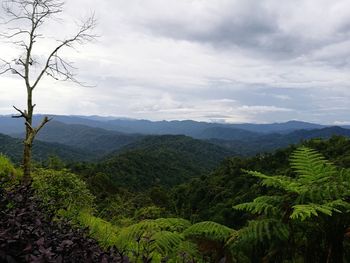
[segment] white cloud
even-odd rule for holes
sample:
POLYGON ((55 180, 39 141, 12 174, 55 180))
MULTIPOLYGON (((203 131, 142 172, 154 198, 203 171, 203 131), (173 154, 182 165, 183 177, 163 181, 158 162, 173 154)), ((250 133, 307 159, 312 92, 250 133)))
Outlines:
MULTIPOLYGON (((102 0, 98 2, 90 0, 67 1, 66 12, 62 19, 68 23, 52 22, 42 32, 50 35, 50 41, 40 42, 36 53, 39 57, 48 53, 55 43, 55 38, 69 36, 74 30, 74 21, 94 10, 99 21, 96 31, 101 36, 97 42, 78 48, 79 52, 67 49, 64 54, 77 64, 80 79, 97 86, 93 88, 80 87, 70 83, 57 83, 46 79, 35 93, 38 111, 62 114, 99 114, 154 119, 185 119, 252 122, 282 121, 295 118, 317 122, 332 123, 336 120, 350 121, 346 110, 350 107, 349 41, 350 29, 350 2, 345 0, 300 0, 283 2, 276 0, 248 1, 228 0, 181 0, 177 1, 163 0, 137 0, 123 1, 102 0), (340 106, 332 112, 324 111, 333 104, 340 106)), ((19 80, 8 75, 0 77, 0 114, 12 112, 11 105, 24 105, 24 88, 19 80)), ((11 58, 17 54, 10 44, 1 43, 0 57, 11 58)))

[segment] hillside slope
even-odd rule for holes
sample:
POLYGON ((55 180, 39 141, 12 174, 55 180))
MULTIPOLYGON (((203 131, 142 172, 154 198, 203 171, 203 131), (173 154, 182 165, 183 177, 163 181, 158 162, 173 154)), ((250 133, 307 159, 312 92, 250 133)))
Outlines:
POLYGON ((242 155, 254 155, 258 153, 265 152, 269 152, 273 151, 277 149, 286 147, 291 144, 297 144, 304 140, 310 140, 308 139, 318 138, 327 139, 335 135, 341 136, 350 137, 350 129, 346 129, 339 127, 328 127, 326 128, 310 130, 299 130, 286 134, 278 134, 280 133, 262 135, 245 139, 235 140, 227 140, 213 139, 207 140, 210 142, 234 151, 242 155))
POLYGON ((96 164, 83 168, 81 166, 75 167, 76 171, 85 175, 91 183, 98 181, 97 177, 101 177, 101 173, 109 179, 105 182, 111 182, 117 187, 126 187, 135 190, 142 190, 157 185, 169 187, 182 183, 193 177, 198 177, 208 172, 213 169, 222 161, 227 157, 235 155, 232 151, 223 148, 203 141, 197 140, 184 136, 176 136, 169 135, 165 136, 149 136, 142 140, 129 145, 108 156, 105 160, 96 164))
POLYGON ((47 124, 44 129, 41 130, 37 137, 38 140, 47 142, 64 144, 71 147, 78 148, 81 150, 90 152, 95 154, 96 158, 99 158, 128 144, 140 139, 144 136, 133 134, 128 134, 88 126, 79 124, 67 124, 56 121, 52 121, 47 124))
MULTIPOLYGON (((65 161, 85 161, 92 160, 94 157, 92 153, 64 145, 56 143, 50 143, 38 141, 35 141, 33 148, 33 159, 37 161, 42 161, 46 159, 51 156, 56 156, 65 161)), ((0 154, 3 154, 11 158, 15 162, 20 162, 22 158, 22 154, 23 144, 21 139, 13 138, 6 135, 0 134, 0 154)))
POLYGON ((133 134, 126 134, 114 131, 107 130, 99 128, 95 128, 84 125, 74 124, 68 125, 61 122, 54 121, 56 122, 49 123, 41 132, 38 137, 38 139, 43 141, 50 142, 56 142, 78 148, 95 153, 99 156, 102 156, 118 149, 130 143, 140 140, 144 136, 133 134))

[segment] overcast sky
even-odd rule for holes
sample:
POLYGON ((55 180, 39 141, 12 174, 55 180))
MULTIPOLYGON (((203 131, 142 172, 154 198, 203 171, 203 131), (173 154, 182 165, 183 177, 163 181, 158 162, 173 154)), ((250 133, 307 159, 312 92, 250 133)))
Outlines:
MULTIPOLYGON (((76 64, 79 79, 95 87, 82 87, 68 82, 56 82, 45 79, 35 92, 36 110, 41 113, 117 116, 157 120, 190 119, 204 121, 233 122, 279 122, 293 119, 320 123, 335 124, 350 123, 350 0, 295 0, 291 1, 267 0, 68 0, 60 22, 50 21, 41 31, 51 39, 64 38, 74 33, 75 21, 94 11, 98 20, 96 32, 100 36, 97 41, 77 48, 79 52, 67 49, 63 54, 76 64)), ((13 114, 12 105, 25 106, 25 89, 21 80, 10 74, 0 76, 0 114, 13 114)), ((21 53, 9 44, 1 42, 0 57, 8 59, 21 53)), ((43 38, 34 51, 38 58, 48 53, 54 43, 43 38)))

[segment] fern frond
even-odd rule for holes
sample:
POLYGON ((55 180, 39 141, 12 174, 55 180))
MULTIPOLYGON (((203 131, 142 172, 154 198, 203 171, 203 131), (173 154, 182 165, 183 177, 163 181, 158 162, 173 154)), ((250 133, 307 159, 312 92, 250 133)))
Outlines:
POLYGON ((187 229, 183 233, 186 238, 192 239, 207 240, 217 242, 222 242, 224 243, 230 238, 237 233, 236 231, 230 228, 220 224, 213 222, 209 221, 205 221, 193 225, 187 229))
POLYGON ((145 220, 138 223, 122 229, 119 234, 119 240, 123 241, 124 244, 127 241, 135 241, 139 239, 146 234, 151 235, 156 232, 161 231, 161 229, 159 225, 152 220, 145 220))
POLYGON ((238 242, 241 243, 248 244, 250 243, 254 244, 258 242, 263 242, 266 240, 287 240, 289 236, 289 230, 287 225, 282 223, 281 221, 276 219, 264 218, 265 219, 254 220, 249 222, 247 226, 238 231, 238 242))
POLYGON ((181 233, 182 232, 186 229, 191 226, 191 224, 188 220, 180 218, 158 218, 160 219, 155 219, 154 222, 159 226, 161 230, 173 232, 177 232, 181 233))
POLYGON ((348 209, 350 208, 350 204, 344 201, 340 200, 337 200, 323 204, 316 204, 312 203, 301 205, 297 205, 293 206, 293 212, 290 217, 292 219, 299 219, 303 221, 313 216, 318 216, 320 212, 321 213, 326 214, 324 215, 332 216, 333 212, 335 212, 342 213, 341 208, 345 208, 348 209))
POLYGON ((200 253, 196 244, 187 240, 185 240, 181 242, 177 248, 177 253, 176 251, 177 256, 183 259, 182 263, 183 262, 189 262, 193 261, 194 258, 201 258, 201 253, 200 253), (186 259, 187 259, 187 261, 183 261, 186 259))
POLYGON ((291 163, 291 167, 295 170, 298 175, 300 179, 302 179, 304 183, 310 182, 317 183, 321 183, 325 181, 330 177, 336 174, 337 170, 335 166, 330 162, 325 159, 321 154, 312 149, 305 147, 301 147, 297 149, 297 150, 293 152, 290 159, 291 163))
POLYGON ((301 184, 296 181, 295 179, 285 176, 269 176, 256 171, 250 171, 244 170, 247 174, 256 177, 260 179, 262 179, 261 184, 261 185, 269 187, 272 187, 283 190, 286 190, 290 192, 294 192, 299 193, 301 184))
POLYGON ((183 235, 177 233, 173 233, 168 231, 161 231, 156 233, 152 236, 152 240, 154 240, 153 247, 154 245, 155 250, 164 256, 166 255, 173 254, 177 249, 179 245, 184 239, 183 235))
POLYGON ((283 200, 283 196, 262 196, 253 200, 253 202, 244 203, 234 206, 233 208, 238 210, 245 211, 255 214, 273 215, 277 215, 278 214, 280 210, 279 206, 283 200))
MULTIPOLYGON (((185 240, 184 236, 181 232, 189 226, 191 225, 189 221, 179 218, 161 218, 154 220, 145 220, 138 223, 122 229, 119 233, 118 238, 116 243, 117 247, 124 249, 131 252, 141 249, 141 251, 145 249, 152 254, 153 260, 160 255, 165 256, 175 256, 179 251, 179 247, 185 240)), ((191 251, 189 247, 186 253, 191 251)), ((194 250, 193 255, 198 250, 194 250)))

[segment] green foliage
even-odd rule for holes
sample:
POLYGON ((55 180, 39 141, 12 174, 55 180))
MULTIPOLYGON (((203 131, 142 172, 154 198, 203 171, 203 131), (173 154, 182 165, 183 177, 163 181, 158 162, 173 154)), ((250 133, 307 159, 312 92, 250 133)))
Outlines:
POLYGON ((56 170, 61 170, 65 168, 65 164, 58 156, 54 155, 50 156, 49 155, 48 159, 45 164, 46 168, 56 170))
POLYGON ((167 231, 174 232, 182 233, 183 231, 191 226, 191 224, 188 220, 181 218, 159 218, 153 221, 163 230, 167 231))
POLYGON ((92 210, 94 198, 87 188, 85 183, 76 175, 65 170, 59 171, 41 169, 37 169, 33 174, 33 187, 35 190, 37 195, 48 208, 53 211, 57 211, 61 209, 66 210, 71 210, 80 211, 84 209, 92 210))
MULTIPOLYGON (((142 262, 142 258, 154 262, 160 262, 166 258, 170 262, 219 262, 224 256, 229 261, 250 262, 252 258, 268 262, 326 262, 329 252, 331 258, 338 258, 333 254, 339 254, 335 248, 343 246, 344 251, 350 251, 348 241, 343 237, 349 235, 350 209, 350 172, 346 167, 350 168, 350 143, 348 139, 335 137, 328 141, 316 140, 304 143, 305 147, 300 147, 296 151, 294 145, 284 150, 280 150, 273 154, 261 154, 251 158, 233 158, 225 160, 212 174, 197 173, 198 178, 194 178, 172 189, 167 188, 176 183, 185 181, 188 177, 179 179, 168 162, 178 161, 177 166, 181 167, 183 159, 176 157, 179 152, 168 151, 161 143, 158 150, 151 147, 131 149, 127 152, 98 164, 77 164, 74 168, 83 176, 79 177, 66 171, 55 171, 39 169, 34 175, 34 187, 46 205, 59 214, 73 218, 74 222, 84 227, 89 227, 91 236, 99 241, 104 247, 115 246, 129 256, 132 262, 142 262), (93 198, 87 189, 87 184, 98 200, 97 214, 92 213, 93 198), (175 177, 169 179, 170 184, 163 186, 164 180, 158 178, 170 175, 175 177), (180 216, 189 219, 193 225, 187 219, 162 217, 180 216), (321 151, 322 155, 308 147, 310 146, 321 151), (85 178, 86 186, 80 178, 85 178), (338 168, 339 164, 345 168, 338 168), (124 181, 127 177, 131 181, 124 181), (162 164, 157 163, 160 159, 162 164)), ((63 165, 52 158, 51 167, 59 169, 63 165)), ((0 167, 7 167, 10 162, 3 162, 0 157, 0 167)), ((188 172, 191 167, 184 163, 185 168, 188 172)), ((186 144, 180 146, 186 149, 186 144)))
POLYGON ((140 208, 140 209, 135 211, 135 214, 134 219, 138 221, 148 219, 156 219, 162 217, 163 214, 164 216, 165 210, 166 209, 155 206, 148 206, 146 207, 140 208))
POLYGON ((204 221, 206 222, 201 222, 193 225, 184 231, 184 234, 186 238, 190 238, 196 240, 205 240, 222 243, 225 243, 230 239, 237 236, 237 232, 227 227, 214 222, 208 221, 204 221))
MULTIPOLYGON (((343 240, 344 234, 344 226, 349 218, 350 204, 348 201, 350 197, 350 170, 337 167, 327 160, 320 154, 314 150, 303 146, 293 152, 290 159, 292 170, 296 173, 292 176, 282 176, 266 175, 262 173, 253 171, 249 171, 246 173, 259 179, 262 186, 274 189, 270 194, 256 198, 251 202, 235 205, 234 208, 238 210, 245 211, 255 214, 257 218, 249 223, 246 227, 240 230, 239 237, 239 241, 243 241, 247 244, 251 244, 256 246, 259 242, 269 244, 276 250, 277 245, 279 250, 285 250, 282 244, 292 243, 296 246, 308 246, 312 243, 307 239, 313 239, 318 232, 322 232, 321 236, 324 236, 324 240, 319 240, 320 244, 325 244, 325 250, 334 246, 333 242, 339 242, 337 239, 343 240), (304 228, 313 228, 315 232, 312 236, 305 235, 304 228), (294 235, 300 235, 298 243, 292 240, 294 235), (281 243, 276 245, 278 241, 281 243)), ((299 258, 295 250, 290 254, 290 258, 299 258)), ((342 252, 333 252, 335 258, 342 257, 342 252)), ((322 257, 322 255, 318 255, 314 257, 322 257)), ((321 259, 313 259, 318 262, 321 259)))
MULTIPOLYGON (((49 158, 49 157, 54 155, 67 162, 78 161, 83 161, 92 160, 93 158, 92 154, 88 152, 75 148, 57 143, 49 143, 40 141, 36 141, 33 146, 33 159, 38 162, 43 162, 49 158)), ((11 137, 6 135, 0 134, 0 154, 3 154, 9 157, 16 164, 21 162, 23 153, 23 140, 11 137)))
POLYGON ((184 219, 178 218, 160 218, 155 220, 145 220, 130 226, 122 228, 119 233, 116 245, 121 249, 129 252, 128 255, 132 262, 140 262, 141 258, 152 259, 152 262, 161 262, 161 259, 168 258, 169 262, 179 262, 178 260, 182 260, 181 262, 192 262, 195 258, 197 262, 201 262, 200 258, 200 254, 195 243, 185 239, 183 232, 191 226, 190 222, 184 219))
POLYGON ((244 203, 234 206, 234 208, 238 210, 247 211, 254 214, 261 214, 270 215, 274 216, 279 215, 280 205, 283 200, 283 198, 279 196, 260 196, 253 200, 253 202, 248 203, 244 203))
MULTIPOLYGON (((269 240, 280 241, 284 241, 288 240, 289 236, 289 230, 287 225, 282 223, 280 220, 272 218, 265 218, 263 219, 250 221, 247 226, 239 230, 238 237, 238 243, 243 243, 245 246, 255 244, 258 242, 264 242, 269 240)), ((232 241, 229 242, 232 243, 232 241)))
POLYGON ((238 232, 232 229, 214 222, 209 221, 205 221, 193 225, 184 231, 185 238, 191 240, 196 243, 201 253, 209 257, 210 262, 217 262, 223 258, 229 259, 233 259, 233 254, 230 246, 230 243, 237 239, 238 235, 238 232))
MULTIPOLYGON (((142 191, 154 187, 163 187, 168 188, 185 182, 191 178, 207 173, 216 167, 224 158, 233 155, 230 151, 215 145, 188 137, 184 136, 149 136, 144 139, 129 145, 113 154, 110 155, 101 162, 83 167, 77 167, 77 165, 72 165, 72 169, 83 176, 89 183, 92 192, 94 192, 97 186, 104 182, 104 186, 109 190, 111 186, 118 187, 123 187, 135 191, 142 191), (96 186, 94 183, 97 179, 100 184, 96 186), (102 181, 101 174, 105 175, 102 181)), ((166 202, 166 197, 160 190, 157 194, 162 195, 162 203, 166 202)))
POLYGON ((0 154, 0 187, 4 187, 5 188, 10 187, 15 185, 20 182, 19 181, 21 177, 21 172, 16 169, 10 161, 9 159, 8 159, 4 156, 0 154))
POLYGON ((91 236, 92 237, 97 240, 98 240, 99 244, 106 248, 110 247, 116 244, 117 242, 117 237, 119 230, 116 226, 100 218, 96 217, 92 215, 88 212, 87 211, 83 211, 81 212, 80 212, 76 220, 81 226, 89 228, 89 232, 91 236))

